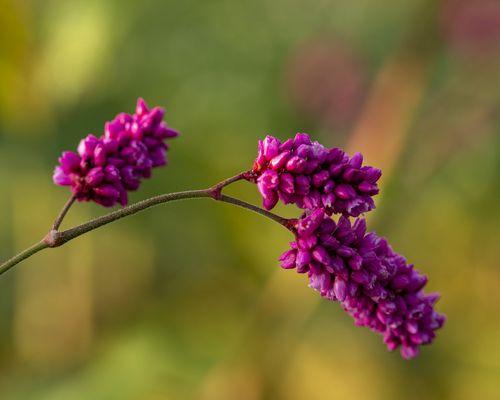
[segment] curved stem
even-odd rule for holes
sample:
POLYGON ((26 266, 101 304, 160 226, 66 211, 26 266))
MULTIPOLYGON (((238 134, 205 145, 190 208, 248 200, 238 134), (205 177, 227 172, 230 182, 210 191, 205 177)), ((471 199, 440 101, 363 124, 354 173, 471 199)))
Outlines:
POLYGON ((18 254, 0 265, 0 275, 7 271, 12 267, 25 259, 42 250, 49 247, 58 247, 71 240, 93 230, 127 216, 135 214, 141 211, 154 206, 165 203, 184 199, 205 198, 211 198, 217 201, 221 201, 239 206, 260 214, 276 222, 292 231, 291 224, 292 220, 287 219, 239 199, 221 194, 221 190, 226 186, 241 179, 244 179, 246 173, 242 173, 219 183, 208 189, 185 191, 160 195, 136 203, 94 219, 72 228, 62 231, 57 230, 65 215, 73 203, 75 198, 71 198, 66 204, 56 220, 51 230, 44 239, 18 254))
POLYGON ((212 197, 217 200, 220 200, 222 189, 227 186, 233 183, 246 178, 251 172, 252 171, 245 171, 222 181, 215 185, 210 189, 212 193, 212 197))
POLYGON ((187 199, 207 197, 211 198, 212 196, 209 188, 202 190, 196 190, 172 193, 160 195, 147 199, 125 207, 100 217, 98 217, 75 227, 61 232, 53 231, 49 232, 45 240, 47 241, 50 247, 57 247, 71 240, 88 232, 127 216, 134 214, 146 209, 160 204, 178 200, 187 199))
POLYGON ((20 253, 3 263, 0 267, 0 274, 4 273, 17 264, 36 253, 50 246, 43 240, 24 250, 20 253))
POLYGON ((248 209, 264 216, 282 225, 288 229, 290 229, 289 222, 290 220, 277 215, 266 210, 246 202, 236 198, 229 196, 225 195, 221 195, 219 200, 228 203, 232 204, 248 209))
MULTIPOLYGON (((88 232, 127 216, 134 214, 151 207, 165 203, 184 199, 203 198, 213 198, 213 188, 208 189, 187 191, 160 195, 147 199, 94 219, 75 227, 61 232, 51 230, 45 240, 50 247, 57 247, 71 240, 88 232)), ((255 212, 267 217, 276 222, 288 228, 288 220, 277 215, 246 202, 226 195, 220 195, 217 200, 237 205, 255 212)))
POLYGON ((57 231, 66 215, 69 210, 73 204, 75 202, 76 198, 73 194, 65 204, 57 217, 54 222, 52 226, 52 230, 56 230, 57 231))

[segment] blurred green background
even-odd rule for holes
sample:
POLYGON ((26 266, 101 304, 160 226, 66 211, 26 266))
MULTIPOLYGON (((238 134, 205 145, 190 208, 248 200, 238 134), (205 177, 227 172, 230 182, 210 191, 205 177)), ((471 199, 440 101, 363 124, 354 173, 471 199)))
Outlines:
MULTIPOLYGON (((172 143, 169 168, 159 169, 130 199, 136 201, 158 193, 207 186, 252 166, 257 140, 269 132, 283 139, 303 130, 327 145, 364 152, 366 161, 385 170, 376 211, 369 216, 369 227, 388 237, 394 247, 429 276, 428 290, 443 294, 437 308, 449 316, 434 345, 424 347, 420 358, 409 362, 387 352, 379 336, 356 326, 337 304, 323 301, 307 287, 305 277, 279 269, 277 259, 291 238, 287 232, 266 219, 229 205, 200 200, 169 204, 107 226, 58 249, 41 252, 0 278, 0 399, 217 399, 500 399, 500 134, 500 1, 375 0, 133 1, 115 0, 0 0, 0 259, 5 259, 43 236, 69 192, 51 183, 51 172, 62 149, 75 149, 80 138, 89 133, 101 134, 103 123, 121 111, 133 112, 137 96, 167 108, 166 120, 183 134, 172 143)), ((64 225, 71 226, 105 211, 94 204, 75 205, 64 225)), ((227 191, 250 201, 260 202, 255 186, 239 182, 227 191)), ((292 206, 277 209, 286 216, 298 215, 292 206)))

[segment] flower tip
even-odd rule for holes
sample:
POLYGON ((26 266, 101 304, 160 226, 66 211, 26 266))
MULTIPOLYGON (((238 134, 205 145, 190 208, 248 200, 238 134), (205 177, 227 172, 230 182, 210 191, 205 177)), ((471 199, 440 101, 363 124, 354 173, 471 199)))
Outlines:
POLYGON ((62 186, 66 186, 71 184, 71 180, 69 176, 65 174, 61 167, 60 166, 56 166, 54 170, 53 177, 53 182, 57 185, 62 186))
POLYGON ((163 121, 164 110, 160 107, 149 108, 143 98, 138 98, 135 114, 120 113, 111 121, 105 123, 103 134, 99 137, 88 135, 80 141, 76 152, 64 151, 59 160, 59 165, 54 172, 53 181, 59 185, 70 185, 72 192, 79 201, 93 201, 106 207, 110 207, 117 203, 123 206, 127 204, 127 191, 137 190, 142 180, 151 177, 151 169, 167 164, 166 153, 169 147, 165 140, 178 136, 179 132, 171 128, 163 121))
POLYGON ((419 355, 419 351, 418 347, 404 346, 402 346, 400 350, 401 355, 404 359, 409 360, 414 358, 418 356, 419 355))
POLYGON ((263 206, 266 210, 270 211, 269 210, 273 209, 279 200, 278 196, 273 192, 269 192, 263 199, 263 206))
POLYGON ((180 132, 170 127, 167 127, 167 137, 170 138, 174 138, 180 136, 180 132))
POLYGON ((310 145, 311 144, 311 140, 309 134, 305 133, 297 132, 294 138, 294 142, 296 146, 298 146, 302 144, 310 145))
POLYGON ((143 98, 139 97, 137 101, 136 111, 136 115, 137 114, 141 116, 149 112, 149 108, 147 104, 143 98))
POLYGON ((296 256, 296 250, 292 249, 285 252, 281 255, 279 259, 281 267, 285 269, 290 269, 295 268, 296 256))
POLYGON ((354 154, 349 162, 350 166, 354 168, 360 168, 362 164, 363 160, 363 155, 360 153, 358 152, 354 154))

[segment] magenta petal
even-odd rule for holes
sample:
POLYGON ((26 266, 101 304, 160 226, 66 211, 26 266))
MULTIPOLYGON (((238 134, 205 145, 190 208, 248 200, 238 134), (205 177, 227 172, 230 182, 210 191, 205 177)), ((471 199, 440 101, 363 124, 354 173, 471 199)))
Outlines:
POLYGON ((394 252, 386 240, 373 233, 366 233, 366 224, 364 220, 358 219, 352 223, 348 217, 342 215, 336 224, 321 208, 311 212, 307 212, 294 224, 296 239, 289 251, 284 253, 281 260, 287 262, 289 257, 294 259, 297 273, 307 273, 309 277, 309 286, 320 293, 325 299, 341 302, 342 306, 354 319, 355 325, 369 327, 372 331, 384 335, 384 342, 389 350, 394 350, 401 346, 401 353, 404 358, 412 358, 418 355, 420 346, 431 343, 436 336, 435 331, 443 326, 446 318, 434 310, 434 306, 439 296, 435 294, 424 295, 423 288, 427 281, 425 276, 419 273, 400 255, 394 252))
POLYGON ((71 185, 71 179, 63 170, 60 166, 56 166, 54 171, 53 178, 53 182, 58 185, 65 186, 71 185))
POLYGON ((104 206, 109 207, 119 203, 123 205, 127 204, 127 190, 135 190, 139 188, 142 180, 150 177, 154 168, 167 164, 166 153, 168 146, 165 140, 178 136, 178 132, 169 127, 162 120, 165 111, 158 106, 150 110, 144 100, 139 98, 137 102, 136 113, 132 115, 124 113, 118 114, 112 121, 105 123, 104 133, 100 138, 90 134, 82 140, 78 146, 78 154, 73 152, 64 152, 59 159, 60 165, 55 169, 53 179, 55 184, 71 186, 71 191, 79 201, 93 201, 104 206))

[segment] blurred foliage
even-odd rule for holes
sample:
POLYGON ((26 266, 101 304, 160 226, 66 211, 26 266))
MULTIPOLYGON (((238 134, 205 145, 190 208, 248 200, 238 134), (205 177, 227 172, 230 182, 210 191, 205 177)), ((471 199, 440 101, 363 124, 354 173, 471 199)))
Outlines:
MULTIPOLYGON (((206 186, 251 166, 258 138, 269 132, 283 138, 304 130, 327 144, 363 152, 370 163, 384 167, 383 188, 376 212, 369 216, 369 226, 389 238, 394 247, 429 276, 429 288, 443 294, 438 309, 448 315, 447 325, 416 361, 406 362, 386 351, 379 337, 355 326, 336 304, 322 301, 306 286, 304 277, 278 269, 277 259, 291 237, 277 225, 242 210, 204 200, 171 204, 113 224, 54 251, 40 253, 0 279, 0 399, 342 399, 500 399, 500 269, 500 138, 499 132, 500 80, 500 8, 497 1, 365 0, 273 0, 237 1, 0 0, 0 257, 4 259, 42 236, 67 195, 66 189, 51 185, 51 171, 61 150, 75 147, 83 134, 101 132, 103 123, 120 111, 132 111, 137 96, 167 108, 167 121, 184 134, 172 144, 170 167, 158 171, 131 199, 135 201, 162 192, 206 186)), ((80 204, 70 211, 67 226, 104 212, 93 204, 80 204)), ((233 188, 250 201, 259 202, 255 188, 240 182, 233 188)), ((297 215, 293 207, 280 207, 282 215, 297 215)))

